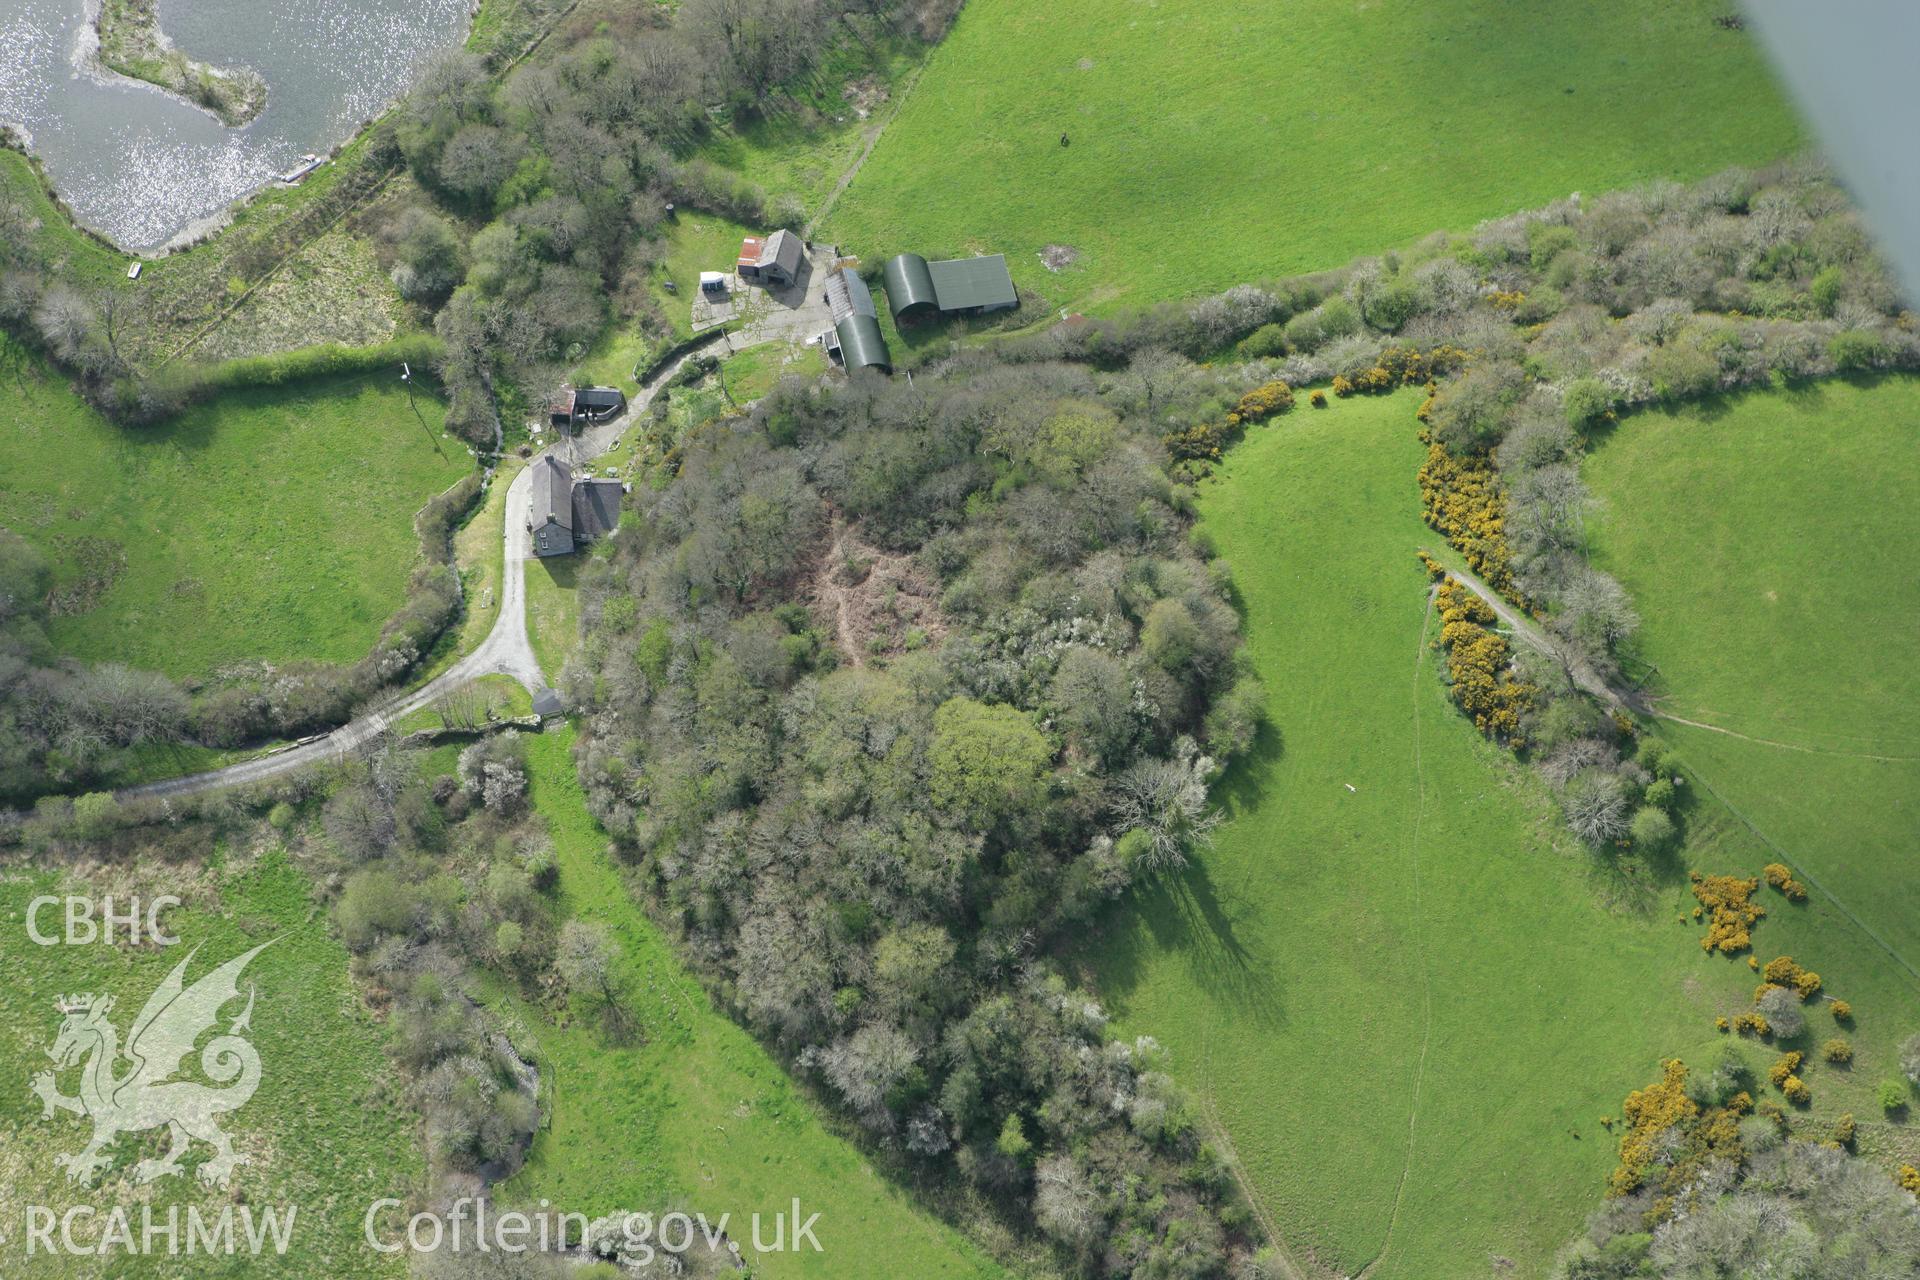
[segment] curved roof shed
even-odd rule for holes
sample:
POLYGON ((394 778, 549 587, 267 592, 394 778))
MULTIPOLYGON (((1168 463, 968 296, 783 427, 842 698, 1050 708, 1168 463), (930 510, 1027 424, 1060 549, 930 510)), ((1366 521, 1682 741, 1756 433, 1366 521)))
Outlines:
POLYGON ((896 319, 906 316, 915 317, 936 314, 939 309, 939 296, 927 261, 918 254, 902 253, 886 261, 883 267, 883 277, 891 312, 896 319))
POLYGON ((876 319, 870 315, 853 314, 841 320, 834 328, 840 345, 843 363, 849 374, 868 368, 876 369, 885 374, 892 373, 890 353, 876 319))

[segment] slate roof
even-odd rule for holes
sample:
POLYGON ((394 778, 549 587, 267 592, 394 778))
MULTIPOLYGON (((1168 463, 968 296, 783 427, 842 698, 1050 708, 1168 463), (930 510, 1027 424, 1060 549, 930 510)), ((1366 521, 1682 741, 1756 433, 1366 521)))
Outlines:
POLYGON ((571 468, 551 454, 543 454, 534 464, 531 520, 533 527, 537 529, 549 523, 556 523, 570 532, 574 529, 573 478, 571 468))
POLYGON ((618 527, 624 487, 619 480, 608 478, 590 478, 575 482, 572 491, 572 529, 577 537, 585 539, 599 538, 611 533, 618 527))
POLYGON ((775 264, 789 277, 797 276, 802 256, 801 239, 792 232, 782 229, 775 232, 766 241, 761 254, 761 265, 775 264))

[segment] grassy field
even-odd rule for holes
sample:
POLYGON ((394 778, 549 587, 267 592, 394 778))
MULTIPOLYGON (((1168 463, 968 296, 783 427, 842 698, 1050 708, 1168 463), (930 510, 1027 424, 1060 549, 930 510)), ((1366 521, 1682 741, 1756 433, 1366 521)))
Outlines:
POLYGON ((401 388, 370 376, 229 392, 156 428, 117 428, 84 405, 45 364, 0 338, 0 376, 9 385, 0 406, 0 429, 9 443, 0 456, 0 519, 43 551, 56 569, 53 639, 62 650, 87 661, 118 661, 182 676, 204 675, 240 659, 355 661, 365 653, 401 600, 418 545, 411 518, 422 504, 473 467, 465 447, 441 433, 437 400, 416 395, 417 418, 401 388))
POLYGON ((1920 378, 1825 383, 1784 394, 1752 394, 1707 407, 1635 414, 1593 452, 1586 472, 1603 504, 1595 532, 1601 562, 1628 585, 1644 618, 1640 647, 1665 711, 1727 732, 1669 722, 1661 726, 1726 802, 1878 934, 1908 965, 1920 970, 1920 889, 1910 872, 1920 821, 1920 593, 1909 550, 1920 536, 1920 472, 1914 465, 1920 409, 1920 378))
POLYGON ((582 561, 592 552, 582 551, 569 556, 530 559, 524 564, 529 636, 536 658, 549 682, 556 682, 579 640, 579 601, 577 583, 582 561))
MULTIPOLYGON (((592 1214, 675 1205, 743 1221, 756 1210, 770 1214, 798 1196, 806 1214, 821 1213, 816 1232, 824 1252, 769 1254, 754 1260, 754 1275, 766 1277, 993 1277, 1005 1273, 866 1162, 852 1145, 833 1134, 780 1068, 751 1037, 711 1007, 698 983, 679 966, 666 941, 629 896, 620 871, 607 855, 607 839, 587 812, 570 755, 572 734, 541 734, 529 743, 533 800, 552 828, 564 912, 606 925, 622 949, 621 974, 646 1034, 627 1043, 610 1043, 587 1009, 556 1026, 540 1012, 515 1003, 509 1011, 530 1035, 544 1078, 551 1082, 549 1127, 538 1137, 525 1170, 499 1190, 503 1202, 530 1202, 541 1198, 592 1214)), ((736 1225, 733 1235, 747 1248, 745 1226, 736 1225)))
POLYGON ((1714 24, 1728 8, 1717 0, 1578 0, 1545 6, 1478 0, 1314 0, 1282 6, 1250 0, 1157 5, 1145 0, 972 0, 820 234, 863 256, 1006 251, 1022 289, 1083 311, 1189 295, 1264 276, 1316 269, 1558 197, 1778 158, 1804 138, 1750 36, 1714 24), (1050 274, 1036 255, 1055 243, 1078 250, 1078 263, 1050 274))
MULTIPOLYGON (((364 1247, 360 1218, 373 1198, 408 1195, 422 1177, 411 1113, 398 1103, 400 1084, 385 1053, 385 1032, 364 1009, 347 976, 347 956, 312 903, 308 881, 277 851, 253 856, 211 850, 203 866, 116 866, 80 883, 45 869, 13 869, 0 878, 0 922, 4 923, 9 976, 0 997, 0 1170, 0 1271, 9 1277, 335 1277, 399 1277, 405 1267, 364 1247), (164 1135, 124 1136, 110 1151, 115 1161, 91 1190, 69 1186, 54 1156, 81 1150, 91 1129, 65 1112, 44 1120, 40 1102, 27 1088, 31 1075, 51 1065, 44 1054, 60 1024, 54 1001, 67 992, 109 993, 117 1000, 112 1020, 124 1037, 149 994, 192 948, 204 946, 186 981, 268 939, 276 940, 246 970, 258 993, 249 1037, 262 1059, 262 1082, 253 1098, 220 1122, 248 1162, 234 1173, 231 1191, 204 1189, 190 1173, 135 1190, 128 1177, 135 1160, 161 1153, 164 1135), (144 1201, 151 1201, 162 1224, 169 1206, 194 1207, 209 1220, 240 1202, 256 1211, 298 1205, 290 1247, 285 1257, 185 1258, 151 1257, 26 1257, 23 1206, 129 1206, 137 1238, 144 1201), (26 905, 36 894, 176 894, 189 902, 164 918, 183 944, 175 948, 29 945, 25 931, 26 905)), ((81 1221, 79 1239, 97 1239, 104 1223, 81 1221)), ((68 1069, 57 1081, 64 1093, 74 1091, 79 1073, 68 1069)), ((41 927, 57 929, 58 909, 41 913, 41 927)), ((187 1163, 197 1166, 209 1149, 197 1143, 187 1163)), ((219 1024, 225 1028, 241 1008, 234 1004, 219 1024)))
MULTIPOLYGON (((1152 1033, 1171 1049, 1173 1068, 1226 1133, 1265 1216, 1298 1257, 1350 1276, 1380 1258, 1374 1277, 1483 1277, 1496 1256, 1532 1276, 1598 1202, 1616 1143, 1598 1124, 1669 1055, 1709 1064, 1722 1043, 1712 1019, 1744 1008, 1754 984, 1746 965, 1701 952, 1682 864, 1617 864, 1570 845, 1538 780, 1472 730, 1437 678, 1417 549, 1433 541, 1419 517, 1414 393, 1289 414, 1237 446, 1202 498, 1205 525, 1236 572, 1254 661, 1270 691, 1271 728, 1219 791, 1232 818, 1188 871, 1117 908, 1083 958, 1125 1034, 1152 1033)), ((1827 903, 1815 902, 1760 925, 1758 951, 1797 953, 1861 1010, 1859 1079, 1816 1068, 1811 1125, 1846 1107, 1871 1120, 1870 1085, 1920 1008, 1911 986, 1827 903)), ((1763 858, 1739 826, 1715 811, 1697 817, 1699 857, 1709 869, 1757 873, 1763 858)), ((1756 1067, 1770 1055, 1748 1044, 1756 1067)))

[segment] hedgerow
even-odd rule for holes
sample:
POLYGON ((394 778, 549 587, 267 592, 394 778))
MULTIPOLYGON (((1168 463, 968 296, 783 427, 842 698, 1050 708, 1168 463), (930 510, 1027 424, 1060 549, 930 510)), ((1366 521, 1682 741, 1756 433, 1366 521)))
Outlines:
POLYGON ((1493 589, 1525 603, 1518 593, 1504 527, 1504 492, 1491 460, 1483 455, 1455 456, 1437 442, 1429 442, 1428 456, 1418 475, 1425 521, 1465 556, 1469 567, 1493 589))
POLYGON ((1492 608, 1459 581, 1448 576, 1437 588, 1435 600, 1441 623, 1439 642, 1446 653, 1448 681, 1456 700, 1485 736, 1518 747, 1525 745, 1520 737, 1523 718, 1531 707, 1535 687, 1515 677, 1508 641, 1491 626, 1497 620, 1492 608))

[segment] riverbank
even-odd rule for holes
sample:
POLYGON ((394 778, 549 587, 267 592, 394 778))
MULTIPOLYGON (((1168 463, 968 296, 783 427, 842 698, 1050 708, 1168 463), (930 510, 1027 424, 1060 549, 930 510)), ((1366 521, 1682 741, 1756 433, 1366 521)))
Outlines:
POLYGON ((267 102, 267 85, 264 78, 250 68, 221 68, 192 59, 178 49, 160 28, 156 0, 89 0, 86 32, 93 48, 82 51, 103 70, 150 83, 214 114, 225 126, 240 127, 258 116, 267 102))

